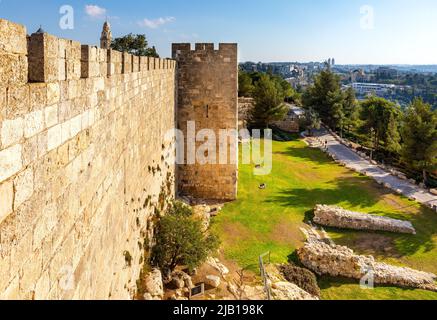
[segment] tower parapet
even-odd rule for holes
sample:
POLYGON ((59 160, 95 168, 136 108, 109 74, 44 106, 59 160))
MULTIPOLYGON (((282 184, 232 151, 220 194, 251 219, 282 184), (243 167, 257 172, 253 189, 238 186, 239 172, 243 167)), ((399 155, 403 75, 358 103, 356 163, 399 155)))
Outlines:
MULTIPOLYGON (((178 128, 184 132, 186 149, 189 149, 187 138, 188 134, 188 122, 194 123, 196 134, 205 129, 213 131, 216 138, 216 155, 210 159, 216 159, 216 163, 200 164, 197 158, 195 164, 188 164, 188 158, 186 154, 185 164, 178 167, 179 184, 179 191, 181 195, 187 195, 197 198, 223 200, 235 200, 237 195, 237 178, 238 172, 236 134, 238 127, 238 110, 237 106, 238 94, 238 79, 237 44, 220 44, 217 51, 212 43, 197 43, 193 51, 189 42, 180 44, 173 44, 172 51, 173 57, 177 62, 177 93, 178 98, 177 109, 178 128), (234 139, 234 143, 228 140, 224 142, 219 139, 220 135, 225 131, 230 134, 230 140, 234 139), (224 147, 228 156, 226 163, 218 162, 224 147)), ((196 148, 205 144, 204 140, 196 143, 196 148)))

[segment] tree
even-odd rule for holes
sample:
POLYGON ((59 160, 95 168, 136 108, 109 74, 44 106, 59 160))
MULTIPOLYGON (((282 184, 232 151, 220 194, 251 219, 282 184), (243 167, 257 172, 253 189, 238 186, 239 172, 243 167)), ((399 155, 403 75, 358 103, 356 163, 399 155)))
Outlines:
POLYGON ((343 124, 343 129, 346 129, 349 133, 351 130, 351 128, 356 126, 358 118, 358 104, 356 98, 354 88, 350 87, 345 91, 344 95, 343 108, 344 119, 343 124))
POLYGON ((370 134, 370 140, 372 141, 374 150, 379 150, 382 143, 383 143, 388 151, 393 152, 397 152, 401 149, 399 143, 400 139, 398 125, 401 112, 400 108, 393 103, 383 98, 373 96, 361 103, 361 118, 363 122, 362 130, 370 134))
POLYGON ((302 124, 308 132, 309 135, 312 136, 313 130, 317 130, 320 129, 321 125, 321 120, 318 114, 313 108, 310 108, 305 111, 305 116, 302 124))
POLYGON ((156 233, 156 244, 153 249, 151 262, 162 270, 171 273, 179 265, 187 266, 191 271, 204 262, 210 253, 219 248, 219 240, 215 235, 203 233, 201 221, 194 219, 192 210, 179 203, 174 203, 167 212, 167 214, 158 222, 156 233))
POLYGON ((437 166, 437 111, 433 111, 429 104, 424 103, 422 99, 415 99, 407 109, 404 116, 403 125, 401 132, 403 141, 401 153, 401 159, 408 168, 422 172, 424 183, 427 184, 427 172, 435 170, 437 166))
POLYGON ((280 120, 284 118, 288 110, 284 102, 285 96, 281 85, 270 76, 266 74, 262 74, 256 83, 253 95, 255 102, 254 107, 251 112, 251 125, 257 128, 267 128, 272 121, 280 120))
POLYGON ((145 57, 146 56, 151 57, 158 58, 160 57, 156 50, 155 46, 153 46, 151 47, 146 49, 145 57))
POLYGON ((324 123, 334 129, 338 128, 342 126, 344 117, 343 110, 343 95, 341 91, 340 81, 340 77, 334 74, 328 66, 327 68, 320 73, 315 79, 314 84, 307 89, 302 98, 304 107, 309 108, 314 108, 324 123))
POLYGON ((238 84, 239 82, 239 97, 251 97, 253 93, 254 89, 254 87, 253 82, 251 77, 247 72, 240 70, 239 73, 238 84))
POLYGON ((134 35, 131 33, 127 35, 119 38, 116 38, 112 41, 111 46, 112 49, 122 52, 127 52, 139 56, 159 57, 155 47, 148 48, 148 42, 144 34, 140 34, 134 35))

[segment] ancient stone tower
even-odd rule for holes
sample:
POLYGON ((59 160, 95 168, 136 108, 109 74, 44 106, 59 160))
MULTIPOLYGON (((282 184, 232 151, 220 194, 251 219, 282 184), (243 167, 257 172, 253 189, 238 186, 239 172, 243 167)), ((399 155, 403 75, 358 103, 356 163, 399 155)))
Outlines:
MULTIPOLYGON (((231 134, 234 129, 233 137, 236 142, 238 123, 238 110, 237 106, 238 90, 237 44, 220 44, 218 50, 214 50, 214 44, 195 44, 195 50, 191 50, 191 44, 173 44, 172 53, 178 65, 177 70, 177 118, 178 128, 183 131, 185 138, 185 164, 178 167, 179 193, 197 198, 223 200, 235 200, 237 195, 237 178, 238 174, 237 153, 237 143, 231 143, 232 138, 226 141, 219 141, 220 132, 224 130, 231 134), (189 127, 188 121, 195 125, 196 134, 205 129, 212 129, 216 137, 216 163, 201 164, 197 161, 190 164, 187 158, 190 147, 187 143, 189 127), (229 156, 226 164, 219 164, 220 154, 224 147, 229 156)), ((205 143, 197 141, 196 148, 205 143)))
POLYGON ((106 21, 103 26, 103 28, 100 40, 100 47, 103 49, 110 49, 111 44, 112 40, 112 33, 110 27, 110 25, 108 21, 106 21))

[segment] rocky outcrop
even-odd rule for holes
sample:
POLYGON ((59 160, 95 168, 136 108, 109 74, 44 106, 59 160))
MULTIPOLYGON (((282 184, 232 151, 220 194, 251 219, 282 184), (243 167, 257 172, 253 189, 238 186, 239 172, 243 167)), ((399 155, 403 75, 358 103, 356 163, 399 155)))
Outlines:
POLYGON ((205 279, 205 284, 213 288, 218 288, 220 286, 221 282, 221 281, 220 277, 212 275, 207 275, 205 279))
POLYGON ((147 293, 144 295, 144 299, 148 300, 161 299, 162 299, 164 295, 164 291, 161 271, 158 269, 154 269, 149 273, 145 279, 145 288, 147 293))
POLYGON ((194 286, 192 280, 192 279, 189 275, 182 271, 174 271, 171 275, 171 284, 174 288, 178 289, 182 289, 185 288, 192 289, 194 286))
POLYGON ((220 272, 221 275, 224 276, 228 275, 230 271, 229 270, 226 266, 221 263, 219 259, 215 259, 211 257, 209 257, 206 262, 207 266, 208 265, 217 271, 220 272))
POLYGON ((399 220, 378 216, 349 211, 343 209, 335 206, 317 205, 314 212, 315 213, 314 222, 324 226, 335 227, 358 230, 386 231, 390 232, 412 234, 417 234, 411 222, 399 220))
POLYGON ((331 245, 321 242, 314 241, 308 243, 302 248, 298 250, 298 255, 302 264, 320 275, 329 275, 335 277, 339 276, 354 279, 361 280, 366 276, 372 276, 375 284, 392 285, 407 288, 415 288, 433 291, 437 292, 437 287, 436 283, 437 275, 402 267, 398 267, 382 263, 376 262, 372 256, 364 256, 356 255, 353 250, 343 246, 331 245))
POLYGON ((288 301, 289 300, 293 301, 300 300, 318 300, 318 298, 308 293, 300 288, 296 285, 292 283, 288 282, 279 282, 272 284, 272 295, 275 300, 284 300, 288 301))

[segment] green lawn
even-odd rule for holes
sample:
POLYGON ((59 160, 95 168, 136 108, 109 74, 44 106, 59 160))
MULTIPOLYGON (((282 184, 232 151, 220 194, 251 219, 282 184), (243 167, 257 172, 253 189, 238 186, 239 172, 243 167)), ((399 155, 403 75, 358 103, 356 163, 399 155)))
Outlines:
MULTIPOLYGON (((418 235, 397 235, 385 233, 370 233, 330 229, 326 229, 337 244, 349 246, 360 254, 370 254, 383 261, 398 265, 411 267, 425 271, 437 273, 437 214, 422 206, 405 198, 392 194, 367 177, 362 177, 336 164, 320 151, 308 148, 303 141, 297 140, 289 142, 273 142, 273 173, 268 176, 253 176, 253 165, 241 165, 239 176, 239 195, 237 201, 227 204, 212 226, 221 236, 224 252, 227 259, 235 261, 242 267, 257 270, 258 255, 270 250, 273 262, 281 263, 293 259, 295 250, 303 245, 304 237, 300 230, 305 220, 311 218, 313 208, 317 204, 339 205, 345 208, 370 213, 410 220, 417 229, 418 235), (261 183, 266 183, 267 187, 264 191, 258 188, 261 183)), ((333 279, 324 277, 319 280, 324 299, 437 299, 437 293, 415 290, 406 290, 389 287, 380 287, 373 290, 363 290, 357 284, 346 279, 333 279)))

